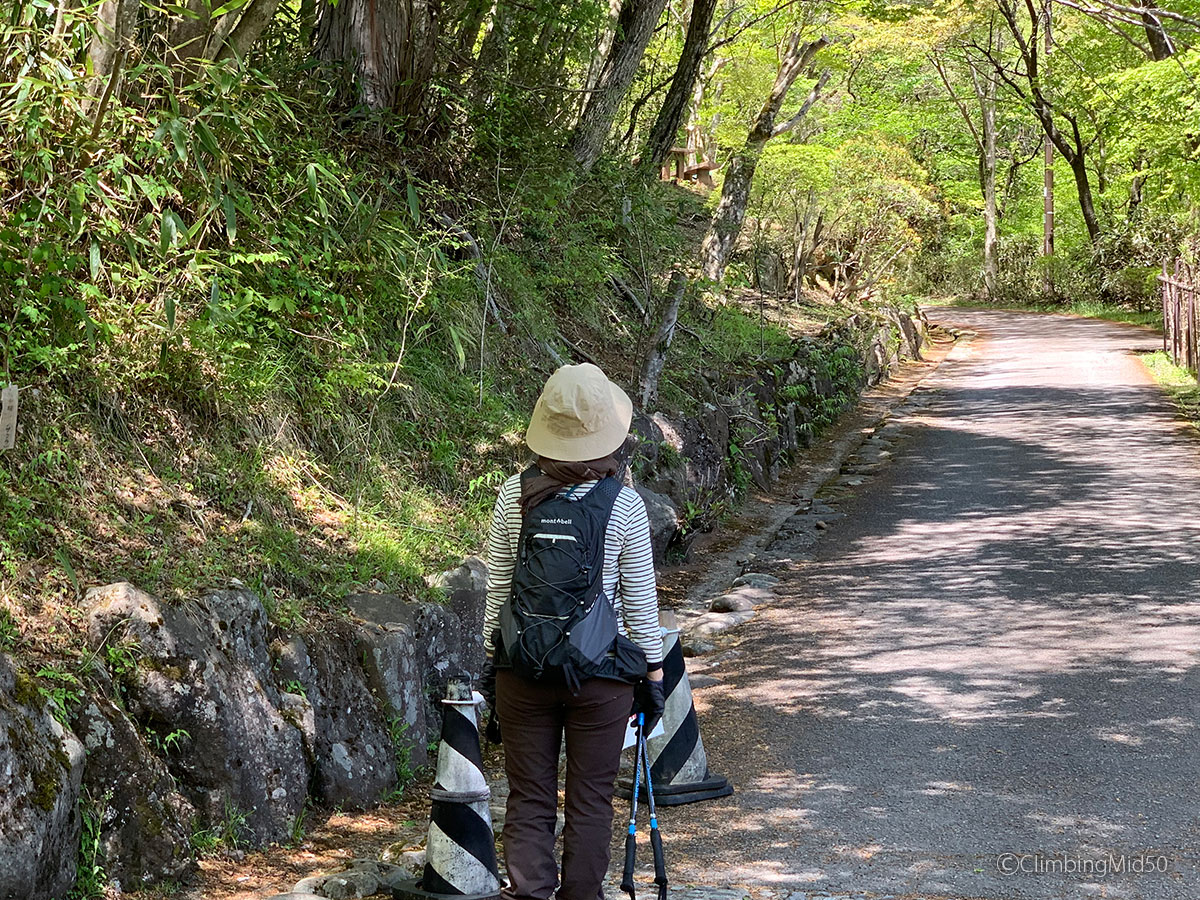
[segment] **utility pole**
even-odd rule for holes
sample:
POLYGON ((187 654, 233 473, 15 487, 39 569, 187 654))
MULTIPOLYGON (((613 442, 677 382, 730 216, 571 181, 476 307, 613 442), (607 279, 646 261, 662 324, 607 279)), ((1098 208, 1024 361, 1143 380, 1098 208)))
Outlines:
MULTIPOLYGON (((1052 295, 1054 288, 1051 264, 1054 252, 1054 150, 1053 143, 1047 134, 1043 136, 1044 148, 1044 219, 1043 224, 1044 290, 1048 299, 1052 295)), ((1052 25, 1051 12, 1053 0, 1044 0, 1044 56, 1042 68, 1043 77, 1049 75, 1049 60, 1052 44, 1052 25)))

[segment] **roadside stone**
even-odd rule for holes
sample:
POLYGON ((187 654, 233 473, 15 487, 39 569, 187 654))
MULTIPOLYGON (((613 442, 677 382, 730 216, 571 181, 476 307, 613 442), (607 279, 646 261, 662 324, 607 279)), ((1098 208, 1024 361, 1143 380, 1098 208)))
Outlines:
POLYGON ((680 522, 677 508, 669 496, 637 486, 636 491, 645 503, 650 525, 651 540, 654 562, 660 564, 665 560, 666 550, 679 532, 680 522))
POLYGON ((327 632, 310 649, 316 684, 306 693, 313 705, 316 729, 316 757, 312 778, 314 794, 326 803, 349 809, 363 809, 375 803, 395 786, 397 777, 393 744, 384 712, 370 687, 361 663, 362 654, 357 634, 347 625, 347 633, 327 632))
POLYGON ((722 680, 713 676, 705 674, 689 674, 689 686, 694 689, 707 687, 722 683, 722 680))
POLYGON ((95 677, 103 682, 102 689, 88 697, 72 715, 72 727, 86 746, 83 785, 97 806, 99 863, 103 865, 108 880, 125 892, 139 890, 166 880, 177 880, 195 868, 189 845, 196 810, 178 790, 165 764, 150 750, 145 736, 111 698, 116 690, 105 674, 97 672, 95 677))
POLYGON ((694 637, 689 635, 684 635, 681 640, 681 646, 684 657, 693 658, 706 655, 714 652, 716 648, 712 642, 694 637))
POLYGON ((475 681, 481 673, 481 656, 476 651, 477 629, 470 633, 463 621, 449 606, 439 603, 411 602, 394 595, 359 593, 347 596, 346 603, 354 614, 368 622, 384 626, 405 625, 412 635, 425 703, 425 727, 427 740, 440 734, 442 715, 441 699, 445 694, 447 683, 452 680, 475 681))
POLYGON ((292 891, 287 893, 277 894, 265 899, 268 900, 324 900, 326 899, 318 895, 307 892, 302 892, 292 891))
POLYGON ((381 855, 381 862, 390 864, 404 872, 407 877, 419 874, 423 871, 426 861, 426 851, 422 849, 416 849, 407 844, 394 844, 384 849, 381 855))
POLYGON ((356 900, 370 896, 376 893, 380 887, 378 879, 369 872, 348 872, 330 876, 322 887, 322 893, 331 900, 356 900))
POLYGON ((735 588, 745 586, 762 589, 768 589, 772 588, 778 584, 780 579, 774 576, 768 574, 755 572, 749 572, 736 578, 731 586, 735 588))
POLYGON ((754 609, 754 603, 749 597, 735 593, 730 593, 715 598, 710 605, 710 611, 718 613, 742 612, 754 609))
MULTIPOLYGON (((409 874, 403 867, 379 861, 367 859, 359 859, 350 863, 345 872, 338 874, 363 873, 367 874, 375 879, 378 886, 377 891, 389 891, 400 882, 409 878, 409 874)), ((422 863, 424 860, 424 854, 422 854, 422 863)))
POLYGON ((719 613, 710 612, 699 617, 694 621, 689 630, 691 636, 698 637, 709 637, 723 633, 752 619, 755 615, 753 609, 739 612, 719 613))
POLYGON ((735 589, 714 599, 710 605, 710 611, 718 613, 738 613, 752 610, 755 606, 766 603, 774 599, 774 594, 770 591, 765 589, 752 587, 747 585, 735 589))
POLYGON ((868 463, 860 462, 843 466, 842 470, 842 474, 846 476, 867 477, 877 474, 882 467, 877 463, 868 463))
MULTIPOLYGON (((380 890, 381 882, 374 868, 383 865, 372 861, 354 861, 343 871, 312 876, 300 880, 293 888, 293 892, 310 894, 334 900, 357 900, 374 895, 380 890)), ((389 870, 395 867, 387 866, 389 870)))
POLYGON ((279 708, 281 716, 295 726, 301 733, 306 758, 309 762, 310 766, 314 764, 316 759, 316 723, 314 710, 312 705, 304 694, 298 694, 285 691, 281 691, 279 708))
POLYGON ((487 563, 479 557, 471 556, 455 569, 444 572, 431 579, 432 586, 439 588, 445 593, 449 607, 462 623, 464 644, 463 653, 465 667, 472 672, 481 671, 485 660, 482 631, 486 605, 487 563))
POLYGON ((409 765, 413 768, 429 763, 426 709, 423 685, 413 633, 407 625, 396 624, 386 625, 367 623, 358 628, 362 665, 372 692, 382 701, 398 751, 408 754, 409 765))

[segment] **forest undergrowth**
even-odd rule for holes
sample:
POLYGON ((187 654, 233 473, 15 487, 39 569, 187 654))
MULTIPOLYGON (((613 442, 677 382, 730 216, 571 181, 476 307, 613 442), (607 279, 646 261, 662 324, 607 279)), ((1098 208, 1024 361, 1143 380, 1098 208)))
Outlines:
MULTIPOLYGON (((412 597, 431 597, 423 577, 478 551, 497 486, 522 463, 524 422, 543 380, 561 362, 594 360, 632 389, 650 343, 667 270, 695 252, 695 223, 707 218, 703 196, 676 185, 565 175, 556 156, 527 146, 521 171, 499 173, 481 148, 471 164, 481 175, 453 186, 427 179, 397 135, 378 122, 339 123, 315 72, 218 71, 181 97, 153 66, 139 75, 157 85, 154 100, 110 107, 100 135, 75 109, 83 101, 71 79, 35 85, 6 106, 0 170, 9 217, 0 230, 0 265, 14 302, 0 328, 6 377, 22 387, 19 441, 0 464, 0 648, 46 662, 82 652, 81 596, 90 586, 123 580, 175 601, 236 580, 258 592, 278 625, 300 629, 337 612, 347 591, 382 586, 412 597), (644 305, 639 311, 614 286, 615 278, 644 305)), ((679 413, 694 405, 702 370, 733 371, 790 352, 791 341, 849 313, 828 303, 790 304, 768 317, 739 291, 692 290, 661 390, 663 406, 679 413)))
POLYGON ((124 579, 172 600, 236 579, 260 593, 276 623, 298 628, 334 611, 346 590, 369 585, 427 597, 424 576, 477 549, 497 484, 521 463, 524 420, 545 377, 561 362, 594 360, 633 389, 679 273, 689 279, 659 395, 660 408, 684 417, 698 409, 705 372, 737 373, 787 354, 792 340, 880 301, 910 306, 931 295, 1078 311, 1151 309, 1164 259, 1195 257, 1197 153, 1185 123, 1197 110, 1194 0, 1140 27, 1094 12, 1060 11, 1051 72, 1026 53, 1040 38, 1041 20, 1019 5, 742 4, 649 0, 497 6, 448 1, 439 17, 419 2, 405 21, 354 19, 362 1, 189 3, 187 9, 123 0, 75 7, 36 0, 0 0, 0 378, 22 391, 17 447, 0 453, 0 650, 48 656, 80 640, 80 598, 89 586, 124 579), (1042 155, 1049 141, 1059 192, 1056 253, 1041 256, 1042 155), (383 35, 393 52, 372 72, 358 48, 383 35))

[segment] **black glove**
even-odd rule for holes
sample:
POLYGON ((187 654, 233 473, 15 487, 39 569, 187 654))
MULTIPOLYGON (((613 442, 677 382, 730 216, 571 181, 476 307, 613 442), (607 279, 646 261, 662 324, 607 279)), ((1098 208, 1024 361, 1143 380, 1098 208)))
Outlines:
POLYGON ((502 740, 498 713, 496 709, 496 669, 490 658, 485 664, 480 680, 480 693, 484 696, 488 710, 488 721, 484 732, 486 740, 493 744, 501 744, 502 740))
POLYGON ((488 722, 485 728, 485 737, 488 742, 492 744, 498 745, 502 743, 502 736, 498 713, 493 708, 489 714, 488 722))
POLYGON ((634 686, 634 701, 632 709, 633 714, 644 713, 644 733, 648 735, 653 729, 663 715, 665 703, 662 682, 648 679, 643 679, 634 686))
POLYGON ((494 710, 496 705, 496 670, 494 664, 489 658, 484 665, 479 684, 479 689, 486 702, 488 708, 494 710))

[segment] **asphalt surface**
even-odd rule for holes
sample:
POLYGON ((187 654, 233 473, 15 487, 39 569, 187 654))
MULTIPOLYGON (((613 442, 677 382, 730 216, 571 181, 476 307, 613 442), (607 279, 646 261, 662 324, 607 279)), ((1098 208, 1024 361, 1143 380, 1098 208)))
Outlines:
POLYGON ((1159 345, 1148 331, 1089 320, 999 312, 945 310, 930 318, 976 330, 908 400, 867 477, 844 478, 815 532, 779 542, 776 563, 755 567, 781 577, 780 598, 698 664, 720 680, 695 692, 711 768, 733 780, 737 792, 728 799, 660 811, 673 884, 743 885, 783 892, 970 898, 1200 898, 1200 564, 1200 445, 1144 371, 1135 354, 1159 345))

